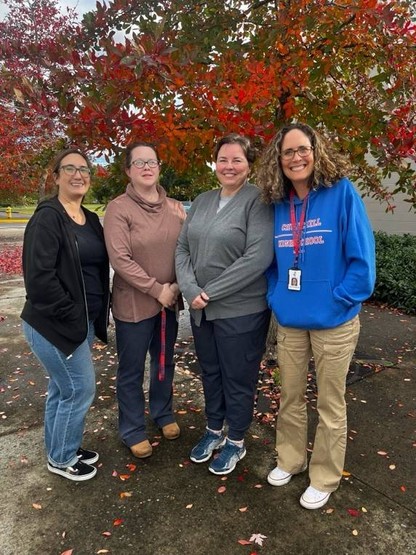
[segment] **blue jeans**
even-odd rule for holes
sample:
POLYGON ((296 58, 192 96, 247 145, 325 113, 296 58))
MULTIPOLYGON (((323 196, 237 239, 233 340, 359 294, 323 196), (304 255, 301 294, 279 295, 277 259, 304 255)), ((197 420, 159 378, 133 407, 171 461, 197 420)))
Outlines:
POLYGON ((191 317, 191 322, 196 352, 201 369, 205 400, 205 411, 208 429, 219 430, 223 428, 224 422, 228 423, 228 436, 230 440, 238 441, 242 440, 252 421, 257 383, 261 360, 265 349, 265 345, 270 319, 269 309, 261 312, 239 317, 219 319, 207 321, 204 314, 199 327, 191 317))
POLYGON ((78 460, 76 453, 81 445, 84 429, 85 418, 95 396, 95 374, 90 349, 94 336, 94 325, 90 321, 87 339, 68 357, 67 357, 26 322, 23 322, 23 332, 33 352, 43 366, 49 378, 48 392, 45 410, 45 443, 48 460, 52 465, 62 468, 74 465, 78 460))
POLYGON ((119 409, 119 434, 124 443, 130 447, 147 439, 145 417, 145 397, 143 389, 146 355, 149 350, 150 356, 150 371, 149 404, 150 414, 157 426, 161 427, 174 422, 172 385, 174 374, 174 345, 176 340, 178 328, 175 311, 166 309, 166 347, 165 378, 162 382, 158 378, 159 357, 161 346, 160 332, 161 324, 161 312, 155 316, 136 323, 123 321, 115 319, 117 350, 119 363, 117 375, 117 394, 119 409))

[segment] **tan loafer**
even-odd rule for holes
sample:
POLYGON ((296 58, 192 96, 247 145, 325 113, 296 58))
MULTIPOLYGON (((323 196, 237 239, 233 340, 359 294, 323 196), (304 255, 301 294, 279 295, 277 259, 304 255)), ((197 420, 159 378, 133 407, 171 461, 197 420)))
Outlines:
POLYGON ((152 447, 149 441, 145 440, 141 442, 130 447, 131 452, 135 457, 140 458, 146 458, 152 455, 152 447))
POLYGON ((165 439, 172 440, 177 439, 180 435, 180 429, 177 423, 173 422, 162 427, 162 432, 165 439))

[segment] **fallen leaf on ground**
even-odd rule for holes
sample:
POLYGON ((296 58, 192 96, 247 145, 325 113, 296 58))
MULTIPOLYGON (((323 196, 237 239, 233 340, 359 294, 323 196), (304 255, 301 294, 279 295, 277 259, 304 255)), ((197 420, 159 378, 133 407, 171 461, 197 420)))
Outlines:
POLYGON ((119 495, 119 496, 121 499, 131 497, 133 495, 132 492, 121 492, 119 495))
POLYGON ((239 511, 242 512, 246 512, 248 508, 246 505, 245 507, 243 507, 239 508, 239 511))
POLYGON ((358 517, 360 513, 360 511, 356 509, 350 508, 351 509, 347 509, 347 512, 351 515, 349 516, 358 517))
POLYGON ((123 523, 123 519, 121 518, 115 518, 113 522, 113 526, 119 526, 123 523))
POLYGON ((252 542, 247 540, 242 539, 238 540, 238 542, 240 545, 251 545, 252 543, 252 542))
POLYGON ((250 541, 254 542, 254 543, 259 545, 262 546, 265 539, 268 537, 259 533, 257 534, 252 534, 251 538, 250 536, 250 541))
POLYGON ((188 504, 187 506, 186 504, 186 509, 191 509, 193 506, 193 504, 188 504))
POLYGON ((42 509, 42 505, 38 503, 34 503, 33 502, 32 507, 37 510, 41 510, 42 509))
POLYGON ((104 531, 103 533, 102 531, 102 535, 106 537, 110 537, 112 534, 112 533, 108 531, 104 531))
POLYGON ((69 549, 71 550, 67 550, 61 553, 60 555, 72 555, 73 551, 73 549, 69 549))
POLYGON ((222 485, 224 486, 220 486, 217 490, 217 492, 221 494, 225 492, 226 490, 226 486, 222 485))

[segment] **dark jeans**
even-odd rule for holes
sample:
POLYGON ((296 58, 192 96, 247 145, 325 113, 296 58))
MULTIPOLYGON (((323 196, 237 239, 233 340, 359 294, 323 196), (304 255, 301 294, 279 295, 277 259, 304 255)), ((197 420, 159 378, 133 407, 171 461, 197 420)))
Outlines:
POLYGON ((265 349, 265 345, 270 319, 270 310, 245 316, 207 321, 204 314, 200 326, 197 326, 191 317, 191 323, 194 337, 196 352, 202 371, 202 377, 205 399, 205 410, 208 428, 215 430, 222 429, 225 420, 228 425, 228 438, 237 441, 242 440, 252 421, 253 411, 260 364, 265 349))
POLYGON ((172 405, 172 386, 174 374, 174 366, 173 357, 178 328, 175 311, 166 310, 166 348, 165 379, 161 382, 158 377, 159 363, 159 357, 161 346, 160 332, 161 324, 161 313, 151 318, 135 323, 125 322, 115 319, 117 348, 119 365, 117 375, 117 394, 119 409, 119 434, 125 444, 130 447, 146 439, 145 408, 145 397, 143 389, 146 356, 148 351, 150 355, 150 371, 149 404, 150 414, 157 426, 161 427, 175 421, 172 405))

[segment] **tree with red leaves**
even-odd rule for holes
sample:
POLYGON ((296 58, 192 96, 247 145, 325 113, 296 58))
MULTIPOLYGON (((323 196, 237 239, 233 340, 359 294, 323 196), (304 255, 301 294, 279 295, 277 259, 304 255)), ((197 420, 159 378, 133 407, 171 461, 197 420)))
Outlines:
MULTIPOLYGON (((149 139, 158 143, 163 159, 179 173, 192 167, 202 175, 211 171, 206 165, 216 137, 232 130, 251 136, 260 147, 282 124, 294 120, 302 120, 330 136, 351 159, 355 167, 354 180, 369 194, 387 201, 387 209, 393 207, 392 194, 401 191, 416 210, 415 171, 411 164, 416 158, 415 89, 414 55, 416 46, 416 30, 412 0, 358 0, 354 2, 343 0, 207 0, 144 0, 138 3, 127 0, 98 1, 95 11, 86 14, 76 33, 59 39, 65 48, 61 53, 66 63, 58 61, 49 67, 49 82, 55 92, 60 119, 71 139, 105 155, 117 154, 130 140, 149 139), (395 190, 389 191, 382 186, 383 178, 395 177, 395 190)), ((37 90, 25 89, 23 96, 35 104, 37 90)))
POLYGON ((0 161, 0 198, 11 200, 16 196, 36 191, 43 190, 45 179, 45 164, 65 136, 61 115, 56 98, 57 72, 60 64, 66 64, 60 37, 69 37, 74 31, 75 13, 70 9, 65 16, 60 13, 55 0, 3 0, 9 10, 4 20, 0 22, 0 34, 1 80, 2 96, 0 102, 0 146, 2 153, 0 161), (53 66, 54 80, 50 79, 53 66))

